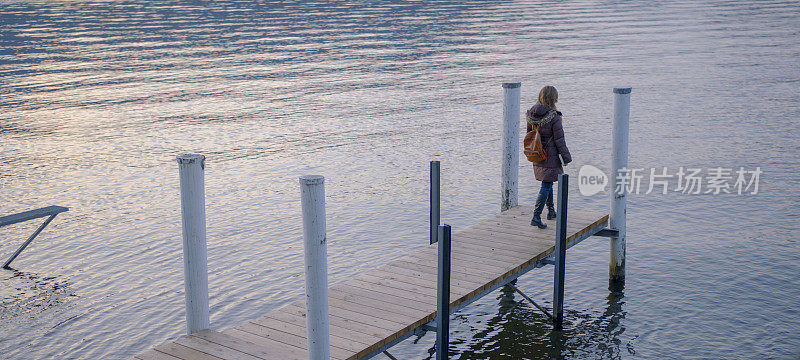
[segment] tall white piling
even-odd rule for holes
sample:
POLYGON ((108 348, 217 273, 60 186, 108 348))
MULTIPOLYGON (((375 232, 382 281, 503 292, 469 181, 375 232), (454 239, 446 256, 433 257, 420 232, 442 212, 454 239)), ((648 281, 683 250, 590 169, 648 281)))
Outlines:
POLYGON ((327 267, 325 207, 324 177, 313 175, 300 177, 305 259, 305 281, 306 291, 308 355, 310 360, 326 360, 330 359, 329 348, 329 329, 327 267))
POLYGON ((501 190, 502 191, 501 212, 518 205, 518 181, 519 159, 519 139, 520 117, 520 97, 521 83, 517 82, 505 82, 502 84, 504 97, 503 110, 503 149, 501 190))
POLYGON ((185 283, 185 294, 187 325, 187 333, 191 334, 209 328, 209 313, 206 232, 204 181, 205 155, 187 154, 178 156, 181 197, 183 248, 185 283))
POLYGON ((619 283, 624 282, 625 276, 626 236, 626 189, 619 189, 620 178, 616 175, 620 174, 620 169, 626 169, 628 164, 629 123, 631 87, 617 87, 613 89, 614 95, 613 119, 612 171, 613 186, 611 190, 611 209, 609 219, 609 227, 618 230, 618 236, 610 238, 609 280, 613 283, 619 283))

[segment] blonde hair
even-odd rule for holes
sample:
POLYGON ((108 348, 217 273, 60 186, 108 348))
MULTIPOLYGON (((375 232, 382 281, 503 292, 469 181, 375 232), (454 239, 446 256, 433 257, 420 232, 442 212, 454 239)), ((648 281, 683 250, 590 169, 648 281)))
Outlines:
POLYGON ((554 110, 557 110, 556 105, 557 100, 558 102, 558 93, 555 87, 548 85, 543 87, 540 91, 538 98, 537 104, 543 105, 547 108, 554 110))

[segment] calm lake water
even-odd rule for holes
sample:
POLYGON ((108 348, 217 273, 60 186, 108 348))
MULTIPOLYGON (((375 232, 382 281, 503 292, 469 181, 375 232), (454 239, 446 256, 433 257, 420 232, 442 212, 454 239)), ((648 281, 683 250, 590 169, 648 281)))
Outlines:
MULTIPOLYGON (((609 292, 607 285, 608 244, 605 238, 590 238, 568 252, 566 280, 566 330, 555 335, 544 316, 518 296, 497 291, 454 315, 451 339, 455 359, 523 359, 562 355, 568 358, 800 359, 800 168, 800 4, 793 1, 728 2, 597 1, 579 2, 441 1, 334 2, 164 1, 9 1, 0 4, 0 216, 52 204, 68 207, 13 264, 14 270, 0 270, 0 359, 123 359, 183 334, 185 328, 177 154, 195 152, 207 155, 206 188, 212 328, 224 330, 303 296, 303 268, 298 176, 312 173, 326 175, 330 280, 333 284, 428 244, 428 161, 442 161, 442 220, 460 229, 499 212, 502 80, 521 80, 523 108, 531 106, 540 87, 549 83, 559 88, 567 140, 575 161, 566 171, 574 177, 583 164, 610 169, 612 86, 631 86, 630 167, 646 169, 642 192, 628 197, 628 280, 623 292, 609 292), (667 194, 646 193, 650 167, 675 174, 680 167, 761 170, 758 194, 683 194, 673 178, 667 194)), ((517 284, 535 299, 550 307, 552 266, 525 274, 517 284)), ((401 343, 390 351, 400 359, 429 359, 435 336, 430 334, 401 343)), ((34 221, 1 228, 0 256, 4 259, 39 225, 34 221)), ((609 193, 581 197, 573 180, 569 208, 608 211, 609 193)), ((520 162, 520 202, 533 204, 538 187, 528 163, 520 162)))

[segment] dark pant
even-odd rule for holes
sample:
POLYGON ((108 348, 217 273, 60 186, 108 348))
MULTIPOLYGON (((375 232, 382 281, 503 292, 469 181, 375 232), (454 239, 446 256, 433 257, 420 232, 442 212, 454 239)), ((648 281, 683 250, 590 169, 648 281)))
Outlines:
POLYGON ((553 182, 547 182, 543 181, 539 192, 534 211, 534 216, 537 216, 541 214, 546 203, 548 207, 553 207, 553 182))
POLYGON ((554 182, 547 182, 543 181, 539 192, 539 196, 548 200, 548 202, 552 203, 553 186, 554 182))

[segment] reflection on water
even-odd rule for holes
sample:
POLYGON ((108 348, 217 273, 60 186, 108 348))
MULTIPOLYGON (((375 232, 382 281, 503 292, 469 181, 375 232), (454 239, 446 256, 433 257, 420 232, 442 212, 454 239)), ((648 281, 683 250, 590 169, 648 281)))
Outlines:
MULTIPOLYGON (((462 310, 453 321, 453 349, 459 358, 507 359, 520 357, 629 358, 790 358, 800 353, 799 251, 797 242, 800 183, 796 169, 800 137, 799 5, 796 1, 723 2, 671 2, 333 1, 34 1, 0 1, 0 216, 52 204, 69 206, 14 264, 19 271, 1 271, 0 357, 11 359, 123 359, 184 333, 180 223, 176 155, 185 152, 205 153, 211 321, 214 328, 227 329, 297 298, 303 290, 298 175, 325 174, 331 284, 427 245, 428 160, 442 161, 442 219, 458 230, 499 211, 501 81, 521 80, 523 107, 533 104, 538 87, 553 83, 559 90, 567 140, 576 162, 565 169, 574 176, 582 164, 608 168, 612 86, 632 86, 630 165, 634 167, 762 167, 763 191, 753 197, 666 195, 630 196, 628 217, 628 281, 625 292, 607 291, 607 241, 590 239, 569 250, 565 307, 569 325, 563 333, 553 333, 543 315, 511 294, 497 292, 462 310)), ((520 288, 546 305, 551 283, 546 267, 519 278, 520 288)), ((395 346, 391 352, 402 359, 427 358, 432 343, 430 334, 395 346)), ((0 228, 0 256, 11 253, 32 230, 23 224, 0 228)), ((528 164, 520 163, 520 202, 533 203, 537 187, 528 164)), ((608 196, 582 197, 570 195, 570 207, 604 212, 608 196)))
MULTIPOLYGON (((565 320, 563 330, 554 332, 551 319, 518 295, 509 287, 503 287, 498 292, 498 299, 497 313, 485 322, 473 325, 470 330, 471 338, 459 338, 452 341, 452 350, 456 359, 540 359, 597 358, 618 359, 635 353, 632 343, 622 343, 619 336, 626 330, 623 321, 626 314, 624 308, 624 292, 620 289, 610 289, 605 309, 601 315, 596 317, 590 314, 571 309, 568 303, 565 307, 565 320)), ((456 314, 456 319, 462 319, 472 314, 456 314)), ((547 304, 546 309, 553 310, 547 304)), ((428 358, 433 359, 435 354, 428 358)))
MULTIPOLYGON (((68 306, 69 302, 76 301, 80 297, 71 290, 71 281, 54 276, 48 277, 33 273, 12 269, 4 269, 2 281, 4 286, 0 287, 0 321, 7 324, 14 323, 28 319, 46 319, 49 313, 56 311, 60 308, 68 306)), ((63 323, 63 321, 50 326, 57 327, 63 323)))

